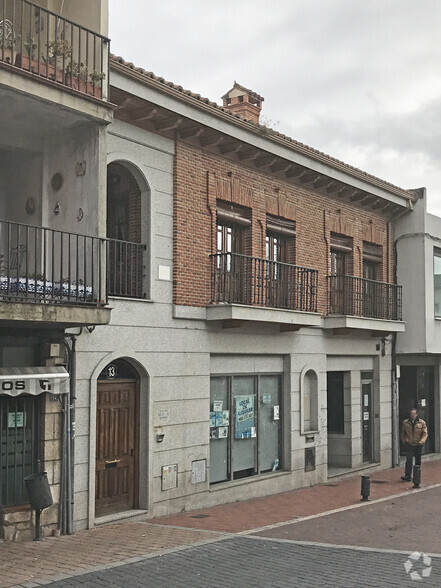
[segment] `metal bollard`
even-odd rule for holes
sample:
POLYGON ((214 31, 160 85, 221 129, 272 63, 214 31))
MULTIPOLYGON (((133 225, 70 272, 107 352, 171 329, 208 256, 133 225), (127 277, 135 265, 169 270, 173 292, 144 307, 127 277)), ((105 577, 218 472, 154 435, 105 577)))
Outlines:
POLYGON ((361 492, 362 500, 366 502, 369 498, 370 494, 370 476, 368 475, 362 475, 361 478, 361 492))
POLYGON ((416 464, 413 468, 413 488, 418 488, 420 487, 421 479, 421 466, 417 465, 416 464))

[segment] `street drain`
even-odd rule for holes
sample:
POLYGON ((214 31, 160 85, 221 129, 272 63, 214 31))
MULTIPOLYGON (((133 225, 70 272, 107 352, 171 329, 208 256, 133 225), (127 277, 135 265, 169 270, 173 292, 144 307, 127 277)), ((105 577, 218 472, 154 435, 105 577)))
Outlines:
POLYGON ((331 483, 327 483, 325 484, 324 485, 324 486, 331 487, 337 487, 340 485, 331 483))
POLYGON ((208 518, 209 516, 210 515, 203 514, 200 514, 196 515, 192 515, 191 519, 192 518, 201 519, 205 518, 208 518))
POLYGON ((384 484, 388 483, 387 481, 383 480, 371 480, 371 484, 384 484))

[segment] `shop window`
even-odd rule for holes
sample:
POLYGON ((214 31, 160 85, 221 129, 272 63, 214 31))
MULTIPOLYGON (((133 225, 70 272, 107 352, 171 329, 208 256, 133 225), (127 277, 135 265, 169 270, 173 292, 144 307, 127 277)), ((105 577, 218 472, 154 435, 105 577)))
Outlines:
POLYGON ((441 249, 435 248, 434 251, 434 311, 436 317, 441 317, 441 249))
POLYGON ((242 478, 281 469, 281 377, 277 375, 239 375, 235 376, 216 376, 211 378, 210 409, 210 484, 242 478))
POLYGON ((316 372, 313 370, 307 370, 301 377, 301 391, 302 413, 302 427, 301 432, 304 433, 318 430, 318 380, 316 372))
POLYGON ((0 507, 5 507, 26 504, 28 501, 23 478, 37 471, 39 438, 38 431, 38 413, 39 399, 32 396, 22 395, 18 397, 0 396, 0 507))
POLYGON ((327 411, 328 433, 340 434, 344 434, 344 372, 327 372, 327 411))

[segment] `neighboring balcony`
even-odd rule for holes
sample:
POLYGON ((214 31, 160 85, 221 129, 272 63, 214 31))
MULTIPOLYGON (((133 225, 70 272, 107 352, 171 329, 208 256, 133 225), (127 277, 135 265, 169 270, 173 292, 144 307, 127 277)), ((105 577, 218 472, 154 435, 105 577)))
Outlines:
POLYGON ((207 319, 224 321, 224 326, 239 326, 244 321, 272 322, 280 324, 282 330, 297 330, 303 326, 319 326, 321 319, 317 312, 317 300, 318 270, 232 253, 221 253, 210 256, 212 266, 211 273, 211 305, 207 310, 207 319))
POLYGON ((32 321, 40 323, 56 323, 63 327, 78 325, 107 324, 110 319, 110 309, 104 307, 107 303, 106 282, 106 258, 107 240, 95 237, 46 228, 4 221, 0 221, 0 301, 6 304, 0 304, 0 320, 15 324, 32 321))
POLYGON ((0 64, 9 66, 14 70, 21 70, 58 87, 64 86, 75 93, 105 101, 108 101, 109 73, 109 40, 102 36, 40 7, 26 0, 0 0, 0 64))
POLYGON ((328 316, 325 320, 325 328, 342 329, 342 331, 353 328, 367 329, 377 332, 387 333, 404 331, 404 324, 402 320, 402 287, 398 285, 389 283, 351 276, 339 276, 328 276, 328 316))

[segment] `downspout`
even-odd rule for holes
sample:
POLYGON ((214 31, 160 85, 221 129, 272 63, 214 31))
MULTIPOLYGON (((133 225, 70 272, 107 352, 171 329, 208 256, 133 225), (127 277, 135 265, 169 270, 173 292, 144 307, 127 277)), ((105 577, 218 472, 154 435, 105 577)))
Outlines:
POLYGON ((69 501, 68 524, 67 534, 73 534, 74 489, 74 475, 75 439, 75 416, 76 394, 76 336, 71 335, 71 354, 70 377, 69 417, 68 422, 70 429, 68 432, 68 437, 70 440, 70 454, 69 458, 70 470, 68 473, 70 482, 69 489, 69 501))
POLYGON ((67 352, 68 358, 69 386, 69 392, 67 400, 65 400, 63 408, 63 426, 62 459, 61 469, 62 475, 60 489, 60 516, 61 530, 62 534, 73 534, 74 485, 74 467, 75 445, 75 412, 76 390, 76 340, 82 331, 82 327, 80 331, 77 335, 68 335, 61 340, 67 352), (67 338, 70 338, 71 343, 70 346, 67 338))
MULTIPOLYGON (((392 456, 392 468, 399 466, 399 416, 398 412, 399 396, 399 382, 397 376, 397 355, 396 351, 397 333, 392 333, 391 350, 392 369, 391 370, 391 409, 392 456)), ((397 240, 393 239, 393 271, 394 283, 397 284, 397 240)), ((413 210, 413 205, 410 199, 408 203, 408 208, 398 213, 389 220, 390 228, 397 219, 413 210)), ((388 235, 391 236, 391 228, 388 235)))

